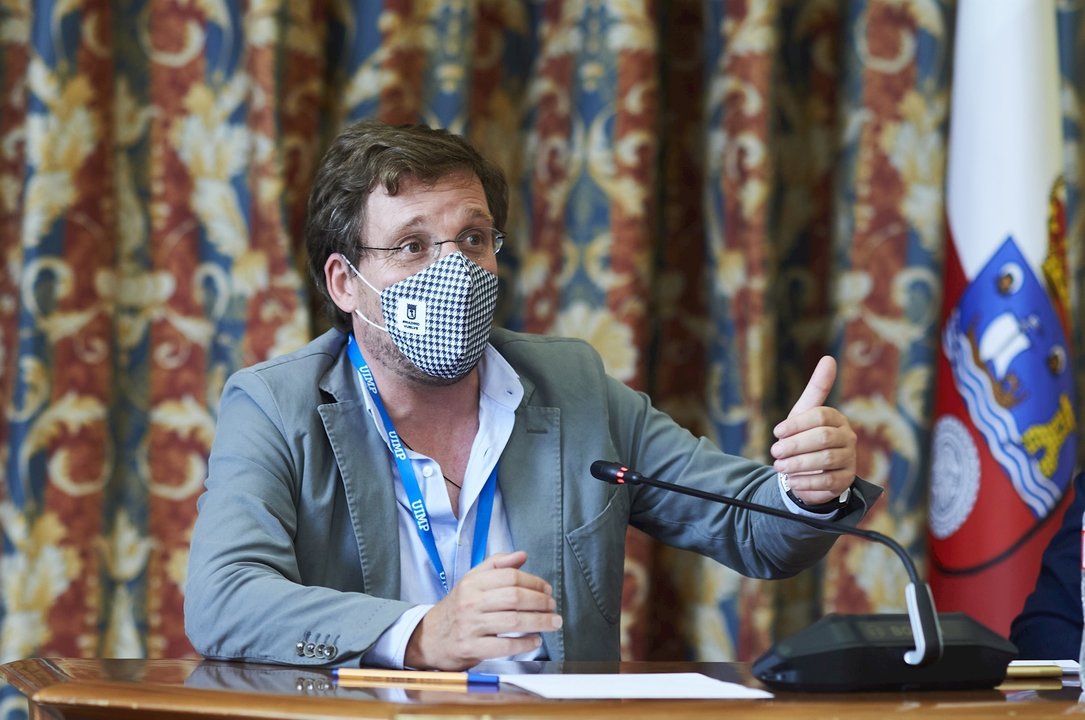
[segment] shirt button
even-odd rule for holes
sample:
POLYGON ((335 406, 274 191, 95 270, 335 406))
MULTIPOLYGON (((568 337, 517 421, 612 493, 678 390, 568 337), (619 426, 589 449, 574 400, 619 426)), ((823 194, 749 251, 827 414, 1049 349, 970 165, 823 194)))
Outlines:
POLYGON ((432 476, 434 471, 429 465, 423 467, 422 473, 424 477, 428 478, 432 476))

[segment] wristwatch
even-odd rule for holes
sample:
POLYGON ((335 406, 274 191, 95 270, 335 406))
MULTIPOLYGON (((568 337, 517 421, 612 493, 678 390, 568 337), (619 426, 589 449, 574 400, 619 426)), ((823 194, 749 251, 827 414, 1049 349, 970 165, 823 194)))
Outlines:
POLYGON ((788 498, 801 508, 810 512, 821 514, 827 514, 835 512, 845 506, 850 498, 851 490, 851 486, 848 486, 838 497, 823 503, 815 504, 810 504, 805 502, 793 493, 790 486, 788 474, 782 472, 778 474, 778 481, 788 498))

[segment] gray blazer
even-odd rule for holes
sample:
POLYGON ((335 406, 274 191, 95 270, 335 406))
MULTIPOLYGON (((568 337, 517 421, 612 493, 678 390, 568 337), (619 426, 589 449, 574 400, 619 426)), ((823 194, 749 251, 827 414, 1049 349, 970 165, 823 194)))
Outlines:
MULTIPOLYGON (((388 448, 366 414, 354 370, 345 352, 345 335, 333 329, 296 352, 235 373, 224 388, 206 483, 193 533, 185 597, 185 628, 196 650, 206 657, 292 664, 352 665, 410 605, 399 600, 400 568, 392 467, 388 448), (319 648, 311 657, 297 654, 298 643, 319 648)), ((652 477, 783 508, 773 468, 726 454, 707 440, 694 437, 640 394, 606 375, 599 355, 579 340, 520 334, 494 329, 491 342, 519 374, 525 393, 500 464, 498 480, 516 548, 529 553, 525 570, 548 580, 564 622, 562 630, 544 635, 545 649, 552 660, 618 660, 625 532, 629 524, 664 542, 699 552, 751 577, 776 578, 793 575, 818 561, 836 538, 798 523, 742 511, 645 486, 612 486, 592 478, 588 467, 596 459, 619 461, 652 477)), ((842 523, 855 524, 880 490, 859 479, 842 523)))

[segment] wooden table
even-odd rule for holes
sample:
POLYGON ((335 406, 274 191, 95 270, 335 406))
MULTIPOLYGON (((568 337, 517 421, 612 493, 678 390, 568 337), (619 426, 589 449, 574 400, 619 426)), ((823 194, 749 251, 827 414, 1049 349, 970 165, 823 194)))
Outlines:
MULTIPOLYGON (((1042 680, 985 691, 825 694, 777 693, 773 700, 546 700, 512 688, 482 692, 337 687, 328 671, 293 667, 190 660, 131 660, 32 658, 0 666, 0 675, 29 698, 32 718, 281 718, 286 719, 347 717, 358 718, 510 718, 668 718, 812 718, 902 720, 937 718, 1064 718, 1068 715, 1085 716, 1085 703, 1078 704, 1080 687, 1063 687, 1060 680, 1042 680)), ((498 672, 527 668, 549 672, 699 672, 724 680, 759 686, 742 663, 535 663, 525 666, 487 667, 498 672)))

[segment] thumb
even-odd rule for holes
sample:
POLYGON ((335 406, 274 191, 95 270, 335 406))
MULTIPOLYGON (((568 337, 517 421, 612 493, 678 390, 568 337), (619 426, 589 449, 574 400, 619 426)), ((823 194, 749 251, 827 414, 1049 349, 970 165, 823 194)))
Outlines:
POLYGON ((816 367, 807 385, 799 398, 789 413, 788 417, 792 417, 807 410, 824 405, 828 397, 835 380, 837 368, 835 360, 830 356, 823 356, 816 367))
POLYGON ((520 568, 527 561, 527 553, 523 551, 516 551, 509 553, 495 553, 486 559, 486 564, 495 569, 500 568, 520 568))

